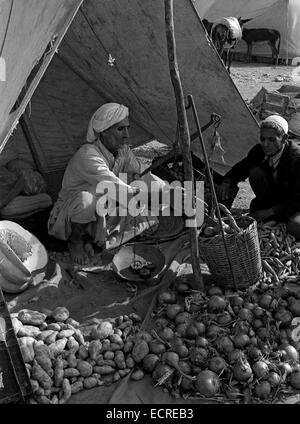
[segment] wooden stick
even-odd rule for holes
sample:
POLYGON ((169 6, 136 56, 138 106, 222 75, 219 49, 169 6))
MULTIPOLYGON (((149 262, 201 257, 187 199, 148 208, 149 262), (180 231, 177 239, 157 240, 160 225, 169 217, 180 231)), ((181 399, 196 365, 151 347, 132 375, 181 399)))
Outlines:
MULTIPOLYGON (((176 44, 174 30, 173 7, 173 0, 165 0, 165 23, 168 53, 169 66, 170 74, 176 100, 177 111, 179 130, 179 134, 182 146, 182 150, 185 181, 194 181, 192 161, 190 146, 190 137, 185 106, 183 91, 179 72, 176 51, 176 44)), ((189 228, 191 247, 191 255, 193 271, 195 279, 195 289, 202 291, 204 290, 203 279, 200 266, 200 258, 198 244, 197 228, 195 214, 192 218, 194 221, 194 226, 189 228)), ((195 201, 193 195, 193 204, 195 201)))

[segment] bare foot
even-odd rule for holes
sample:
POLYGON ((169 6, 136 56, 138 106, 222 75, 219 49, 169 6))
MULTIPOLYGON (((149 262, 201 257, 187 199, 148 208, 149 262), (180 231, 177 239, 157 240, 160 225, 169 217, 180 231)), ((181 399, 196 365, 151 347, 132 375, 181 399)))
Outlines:
POLYGON ((90 258, 94 257, 95 252, 94 251, 93 244, 91 243, 85 243, 84 245, 84 249, 88 257, 90 258))
POLYGON ((80 242, 79 240, 75 243, 69 242, 68 245, 71 256, 72 259, 74 263, 80 265, 84 265, 88 260, 88 256, 86 252, 85 253, 84 245, 82 239, 80 242))

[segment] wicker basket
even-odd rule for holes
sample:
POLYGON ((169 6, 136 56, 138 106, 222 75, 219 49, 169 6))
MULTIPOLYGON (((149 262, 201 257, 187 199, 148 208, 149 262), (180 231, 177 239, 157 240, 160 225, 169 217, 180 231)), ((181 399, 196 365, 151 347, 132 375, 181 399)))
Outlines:
MULTIPOLYGON (((253 218, 246 216, 242 216, 235 221, 241 231, 230 234, 224 233, 224 237, 228 251, 226 252, 222 235, 216 235, 212 237, 199 237, 199 249, 200 255, 208 265, 214 281, 217 285, 229 288, 233 288, 244 289, 256 283, 262 277, 262 266, 259 242, 256 222, 253 218)), ((223 219, 227 224, 227 218, 223 219)))

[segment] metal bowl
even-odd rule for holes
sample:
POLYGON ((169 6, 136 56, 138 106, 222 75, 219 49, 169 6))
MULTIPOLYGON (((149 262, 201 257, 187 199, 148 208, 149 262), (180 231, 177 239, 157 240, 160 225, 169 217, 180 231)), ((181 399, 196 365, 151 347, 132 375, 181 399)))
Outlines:
POLYGON ((159 249, 149 245, 141 244, 135 244, 131 243, 123 246, 120 249, 114 256, 112 262, 113 271, 123 279, 134 282, 148 282, 152 280, 156 277, 162 272, 165 267, 165 256, 159 249), (154 269, 150 271, 151 273, 148 278, 142 278, 139 273, 132 270, 130 266, 133 263, 134 259, 138 260, 139 258, 151 262, 155 265, 154 269))

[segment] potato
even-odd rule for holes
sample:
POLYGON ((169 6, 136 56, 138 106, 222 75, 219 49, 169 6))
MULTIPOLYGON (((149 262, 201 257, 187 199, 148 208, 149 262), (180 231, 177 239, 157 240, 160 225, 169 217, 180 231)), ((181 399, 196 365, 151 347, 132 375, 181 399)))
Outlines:
POLYGON ((80 323, 77 321, 71 318, 69 318, 66 320, 66 324, 70 324, 72 327, 76 328, 80 326, 80 323))
POLYGON ((91 331, 91 334, 92 338, 101 340, 105 339, 114 333, 113 328, 113 327, 111 323, 107 321, 104 321, 99 324, 94 326, 91 331))
POLYGON ((54 384, 53 383, 50 377, 42 367, 34 360, 33 362, 34 364, 32 367, 31 373, 32 375, 32 379, 33 379, 37 380, 42 388, 47 389, 52 388, 50 387, 54 384))
POLYGON ((79 358, 83 360, 87 359, 88 357, 88 349, 82 345, 79 347, 78 354, 79 358))
POLYGON ((103 354, 103 358, 106 360, 110 360, 114 359, 115 355, 115 353, 111 351, 107 351, 103 354))
POLYGON ((94 372, 104 376, 115 372, 116 371, 113 367, 106 365, 102 366, 94 366, 93 369, 94 372))
POLYGON ((71 394, 75 394, 82 390, 83 390, 83 382, 81 381, 76 381, 76 382, 71 384, 71 394))
POLYGON ((61 339, 60 339, 49 345, 50 353, 55 357, 62 353, 67 343, 67 339, 65 338, 61 339))
POLYGON ((132 356, 136 363, 140 363, 149 352, 149 348, 148 344, 145 340, 141 339, 138 339, 135 343, 132 352, 132 356))
POLYGON ((62 330, 60 325, 57 323, 50 323, 49 325, 48 323, 47 329, 50 330, 56 331, 58 332, 62 330))
POLYGON ((116 334, 113 334, 109 336, 109 339, 111 342, 112 343, 123 345, 124 344, 122 339, 120 335, 116 334))
POLYGON ((127 354, 131 352, 133 348, 134 343, 132 342, 134 341, 129 341, 131 340, 127 341, 126 341, 125 345, 124 343, 123 351, 126 355, 127 354))
POLYGON ((46 337, 44 341, 45 344, 50 345, 55 342, 58 334, 58 331, 55 331, 54 329, 53 333, 46 337))
POLYGON ((39 385, 38 381, 34 379, 30 379, 31 386, 33 393, 37 392, 38 388, 39 390, 39 385))
POLYGON ((23 325, 23 326, 19 328, 18 335, 20 337, 28 336, 31 337, 35 337, 41 332, 39 328, 35 326, 29 325, 23 325))
POLYGON ((62 388, 62 396, 59 400, 59 404, 63 404, 67 402, 71 396, 72 392, 71 391, 71 386, 69 380, 66 378, 63 379, 62 388))
POLYGON ((159 356, 155 354, 151 353, 149 353, 149 354, 145 356, 142 362, 142 364, 143 370, 151 374, 160 360, 159 356))
POLYGON ((113 378, 113 382, 116 382, 120 380, 121 378, 121 377, 118 371, 114 373, 113 378))
POLYGON ((68 338, 67 345, 68 349, 74 353, 74 354, 78 351, 80 346, 78 342, 78 340, 77 342, 73 336, 71 336, 68 338))
POLYGON ((64 322, 68 319, 70 314, 67 308, 63 307, 57 307, 52 313, 52 317, 53 317, 55 321, 60 322, 64 322))
POLYGON ((93 372, 93 366, 87 362, 85 361, 78 361, 77 368, 78 369, 81 376, 85 377, 89 377, 93 372))
POLYGON ((48 330, 44 330, 36 336, 36 340, 38 340, 45 341, 47 337, 48 337, 54 333, 54 330, 50 330, 46 329, 48 330))
POLYGON ((126 368, 122 370, 120 370, 118 371, 120 376, 123 377, 130 373, 131 369, 127 368, 126 368))
POLYGON ((61 339, 63 338, 67 338, 71 337, 75 333, 74 330, 68 329, 64 330, 62 330, 58 333, 57 338, 61 339))
POLYGON ((38 326, 44 322, 46 318, 46 315, 37 311, 33 311, 28 309, 25 309, 18 312, 18 319, 25 325, 29 325, 38 326))
POLYGON ((59 402, 58 396, 55 394, 52 396, 51 403, 54 404, 58 404, 59 402))
POLYGON ((136 381, 138 381, 144 378, 144 372, 142 370, 138 369, 134 371, 133 371, 131 375, 130 374, 130 379, 136 381))
POLYGON ((115 355, 114 360, 116 364, 119 369, 125 369, 126 367, 125 359, 124 354, 121 350, 119 350, 115 352, 115 355))
POLYGON ((100 352, 102 347, 102 342, 101 344, 100 340, 93 340, 89 343, 88 350, 89 354, 91 359, 96 360, 100 352))
POLYGON ((76 368, 65 368, 63 374, 64 378, 70 378, 79 376, 80 374, 79 370, 76 368))
POLYGON ((16 335, 18 335, 18 333, 20 329, 23 325, 21 321, 16 317, 13 317, 12 320, 12 325, 14 329, 16 335))
POLYGON ((61 357, 58 357, 56 360, 55 368, 54 373, 54 383, 56 387, 60 387, 62 384, 63 379, 64 375, 63 361, 61 357))
POLYGON ((79 344, 80 345, 85 345, 85 340, 83 335, 79 329, 75 329, 74 335, 73 336, 75 339, 79 344))
POLYGON ((71 353, 70 353, 67 358, 68 364, 70 368, 76 368, 77 366, 78 360, 75 356, 75 354, 71 353))
POLYGON ((51 400, 47 397, 44 395, 39 395, 41 396, 36 396, 35 398, 38 403, 41 404, 51 404, 51 400))
POLYGON ((42 331, 46 330, 48 326, 49 325, 45 322, 43 322, 43 323, 39 325, 39 329, 42 331))
POLYGON ((83 382, 83 387, 86 389, 90 389, 96 387, 98 384, 98 379, 91 376, 90 377, 86 377, 83 382))
POLYGON ((107 351, 111 350, 110 348, 111 342, 110 344, 110 340, 106 339, 102 341, 102 346, 100 352, 101 353, 105 353, 107 351))
POLYGON ((18 339, 18 341, 23 359, 25 363, 29 363, 33 361, 35 355, 34 351, 33 344, 35 340, 33 337, 22 337, 18 339))
POLYGON ((130 368, 130 369, 134 368, 135 364, 135 363, 134 359, 130 356, 129 355, 126 359, 125 364, 126 362, 126 368, 130 368))

